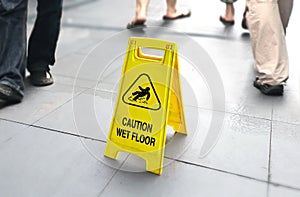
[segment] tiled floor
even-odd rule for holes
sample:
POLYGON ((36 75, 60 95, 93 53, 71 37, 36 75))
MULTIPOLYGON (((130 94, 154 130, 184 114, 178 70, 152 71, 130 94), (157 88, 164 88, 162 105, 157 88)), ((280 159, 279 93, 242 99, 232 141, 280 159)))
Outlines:
MULTIPOLYGON (((165 3, 158 0, 151 0, 149 8, 147 27, 142 31, 131 31, 125 30, 126 23, 131 20, 134 14, 135 1, 123 0, 65 0, 61 32, 57 52, 57 61, 52 70, 55 81, 54 85, 41 88, 32 87, 26 78, 26 93, 22 103, 10 106, 0 106, 0 197, 60 196, 84 196, 88 197, 109 196, 218 196, 239 197, 243 196, 256 197, 300 197, 300 107, 299 96, 300 74, 298 48, 300 30, 296 21, 300 16, 298 1, 294 1, 294 8, 287 34, 287 39, 290 62, 290 78, 283 97, 266 97, 251 86, 255 75, 249 34, 239 26, 244 6, 243 0, 236 3, 236 26, 227 29, 217 20, 225 5, 218 1, 178 1, 179 5, 192 8, 192 17, 171 22, 164 22, 161 18, 164 13, 165 3), (162 38, 178 42, 182 82, 183 101, 188 131, 188 135, 175 134, 168 127, 163 174, 158 176, 145 171, 145 161, 136 156, 121 152, 116 161, 103 156, 117 95, 119 80, 128 40, 130 36, 162 38)), ((35 0, 29 0, 28 35, 32 27, 34 18, 35 0)))

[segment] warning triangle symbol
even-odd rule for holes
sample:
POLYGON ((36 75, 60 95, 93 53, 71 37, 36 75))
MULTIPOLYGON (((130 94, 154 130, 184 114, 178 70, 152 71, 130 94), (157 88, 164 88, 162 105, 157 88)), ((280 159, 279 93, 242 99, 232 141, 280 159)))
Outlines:
POLYGON ((130 105, 146 109, 155 110, 159 110, 161 107, 161 103, 155 89, 153 84, 149 75, 145 73, 139 75, 135 81, 131 84, 127 91, 123 94, 122 99, 124 103, 130 105))

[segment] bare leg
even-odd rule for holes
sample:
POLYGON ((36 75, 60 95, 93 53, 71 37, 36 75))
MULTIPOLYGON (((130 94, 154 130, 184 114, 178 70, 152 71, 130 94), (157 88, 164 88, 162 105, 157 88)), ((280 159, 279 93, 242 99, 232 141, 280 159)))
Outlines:
POLYGON ((235 12, 233 3, 226 3, 225 16, 224 14, 223 19, 225 19, 227 21, 233 21, 234 19, 234 12, 235 12))
POLYGON ((127 24, 127 29, 129 29, 137 27, 143 27, 147 17, 147 11, 149 3, 149 0, 136 0, 136 10, 135 17, 132 21, 127 24))
POLYGON ((167 12, 165 16, 166 16, 170 18, 175 18, 181 15, 184 15, 189 16, 190 14, 190 10, 187 9, 183 10, 178 10, 176 7, 176 2, 178 1, 174 0, 166 0, 167 6, 167 12))
POLYGON ((136 0, 136 12, 135 21, 145 21, 147 16, 147 9, 149 4, 149 0, 136 0))

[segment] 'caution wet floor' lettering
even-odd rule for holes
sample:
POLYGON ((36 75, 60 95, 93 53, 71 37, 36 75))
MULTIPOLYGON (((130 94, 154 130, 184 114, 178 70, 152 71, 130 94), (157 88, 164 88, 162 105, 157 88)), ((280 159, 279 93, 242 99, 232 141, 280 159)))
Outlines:
POLYGON ((155 146, 155 138, 150 136, 146 134, 148 132, 151 133, 152 133, 152 129, 153 125, 149 123, 124 117, 122 120, 122 125, 125 127, 129 127, 130 129, 134 129, 139 130, 145 132, 147 132, 143 134, 140 134, 140 133, 133 130, 129 130, 116 127, 116 133, 118 137, 122 137, 123 138, 128 139, 134 142, 140 143, 151 146, 155 146))

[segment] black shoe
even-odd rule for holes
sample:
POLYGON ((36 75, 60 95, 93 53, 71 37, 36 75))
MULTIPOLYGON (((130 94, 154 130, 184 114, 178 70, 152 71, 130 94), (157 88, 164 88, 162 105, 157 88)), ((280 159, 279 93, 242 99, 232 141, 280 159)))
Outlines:
POLYGON ((249 10, 248 7, 245 7, 244 13, 243 14, 243 18, 241 24, 242 28, 247 30, 248 28, 246 17, 248 10, 249 10))
POLYGON ((7 102, 12 103, 18 103, 22 101, 23 95, 21 94, 16 90, 4 84, 0 84, 0 99, 1 99, 7 102))
POLYGON ((246 18, 243 18, 241 24, 242 28, 247 30, 248 28, 246 20, 246 18))
POLYGON ((33 72, 30 74, 30 78, 31 82, 34 86, 47 86, 53 84, 54 82, 53 78, 50 72, 48 71, 44 71, 46 72, 33 72))
POLYGON ((260 90, 263 94, 273 96, 279 96, 283 95, 283 89, 284 91, 283 85, 272 85, 264 84, 262 85, 257 82, 257 79, 256 79, 253 84, 254 86, 255 87, 260 90))

